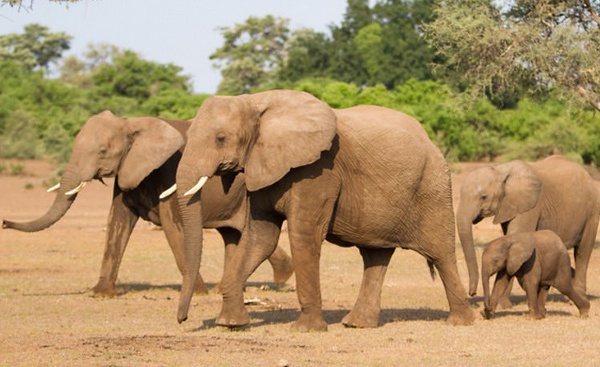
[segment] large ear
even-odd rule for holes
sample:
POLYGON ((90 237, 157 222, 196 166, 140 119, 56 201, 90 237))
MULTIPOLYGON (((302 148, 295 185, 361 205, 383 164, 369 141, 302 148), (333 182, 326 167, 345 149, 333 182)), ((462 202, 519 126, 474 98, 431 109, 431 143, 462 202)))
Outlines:
POLYGON ((510 162, 496 166, 497 178, 501 183, 503 187, 503 194, 498 205, 498 209, 495 217, 493 221, 494 224, 504 223, 512 219, 518 214, 523 213, 533 208, 537 203, 540 197, 542 182, 530 166, 521 161, 512 161, 510 162))
POLYGON ((250 96, 258 112, 259 117, 259 128, 258 137, 245 164, 246 184, 248 191, 255 191, 273 184, 287 174, 290 169, 310 164, 319 159, 322 152, 329 149, 336 134, 336 116, 331 108, 325 103, 305 92, 277 90, 259 93, 250 96))
POLYGON ((507 265, 506 269, 508 274, 512 276, 520 269, 523 264, 533 256, 535 247, 533 236, 527 236, 525 240, 522 238, 512 243, 509 248, 508 253, 507 265))
POLYGON ((118 185, 123 190, 130 190, 136 188, 145 177, 149 175, 152 171, 159 167, 180 148, 184 145, 184 139, 180 133, 173 127, 166 122, 160 119, 151 117, 127 118, 128 127, 130 134, 131 144, 130 148, 119 169, 118 176, 118 185))

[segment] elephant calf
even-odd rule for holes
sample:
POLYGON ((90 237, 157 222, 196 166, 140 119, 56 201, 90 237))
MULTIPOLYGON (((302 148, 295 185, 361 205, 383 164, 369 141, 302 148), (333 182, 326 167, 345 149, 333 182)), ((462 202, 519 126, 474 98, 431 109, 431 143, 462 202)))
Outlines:
POLYGON ((532 232, 525 232, 501 237, 489 243, 482 255, 482 267, 481 271, 483 284, 485 309, 482 313, 487 320, 493 316, 500 297, 506 290, 512 277, 516 276, 521 286, 525 291, 527 296, 529 309, 529 317, 533 319, 540 319, 545 317, 545 302, 550 285, 554 287, 574 302, 583 318, 588 316, 590 304, 584 293, 573 287, 570 260, 566 247, 560 238, 553 232, 549 230, 543 230, 532 232), (490 298, 489 289, 489 278, 497 272, 497 276, 490 298))

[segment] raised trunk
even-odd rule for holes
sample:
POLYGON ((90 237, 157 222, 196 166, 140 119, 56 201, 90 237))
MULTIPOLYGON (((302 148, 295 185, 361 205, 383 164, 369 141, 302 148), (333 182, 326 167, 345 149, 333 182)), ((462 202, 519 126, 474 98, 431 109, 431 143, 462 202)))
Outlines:
POLYGON ((184 247, 186 268, 183 271, 182 287, 181 291, 177 318, 179 323, 186 321, 191 300, 200 266, 203 243, 202 231, 203 225, 200 192, 190 196, 184 196, 185 190, 182 188, 187 188, 192 187, 195 183, 190 180, 184 179, 180 179, 178 171, 177 184, 178 188, 177 192, 182 219, 184 234, 184 247))
POLYGON ((41 217, 29 222, 15 222, 4 220, 2 224, 2 228, 9 228, 26 232, 33 232, 40 231, 47 228, 57 222, 68 210, 78 194, 68 196, 64 194, 73 189, 80 184, 80 181, 72 171, 65 171, 61 180, 61 185, 58 191, 57 191, 55 199, 50 209, 41 217))
POLYGON ((457 212, 457 228, 469 274, 469 295, 472 296, 476 295, 477 291, 477 287, 479 279, 478 268, 474 245, 472 226, 473 226, 473 220, 478 216, 472 212, 465 203, 461 201, 461 203, 457 212))

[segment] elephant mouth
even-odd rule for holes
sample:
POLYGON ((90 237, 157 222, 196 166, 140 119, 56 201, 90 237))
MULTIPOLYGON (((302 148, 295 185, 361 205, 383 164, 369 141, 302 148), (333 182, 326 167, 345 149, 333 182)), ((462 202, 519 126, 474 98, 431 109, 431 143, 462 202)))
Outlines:
POLYGON ((479 214, 474 220, 473 218, 472 224, 477 224, 482 221, 485 217, 481 214, 479 214))
POLYGON ((219 164, 215 173, 215 174, 219 175, 234 172, 241 171, 241 169, 239 166, 237 161, 227 161, 219 164))

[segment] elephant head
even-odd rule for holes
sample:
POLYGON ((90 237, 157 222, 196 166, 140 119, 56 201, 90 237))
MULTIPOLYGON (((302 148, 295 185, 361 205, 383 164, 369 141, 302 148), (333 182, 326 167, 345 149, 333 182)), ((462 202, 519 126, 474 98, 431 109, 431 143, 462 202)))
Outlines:
POLYGON ((129 118, 119 118, 107 110, 90 118, 84 125, 76 137, 70 159, 61 178, 60 184, 51 189, 58 190, 55 199, 50 209, 41 217, 30 222, 19 223, 3 220, 3 227, 29 232, 40 231, 57 222, 67 211, 81 189, 91 180, 117 176, 117 184, 122 191, 134 189, 149 174, 161 165, 172 155, 184 145, 184 139, 179 131, 161 119, 149 117, 129 118))
POLYGON ((503 236, 489 243, 482 255, 482 261, 481 272, 484 295, 484 304, 486 310, 491 310, 490 299, 489 279, 495 274, 504 269, 509 276, 514 276, 534 254, 535 246, 535 241, 532 233, 524 233, 511 236, 503 236))
POLYGON ((277 182, 293 168, 313 163, 320 158, 321 152, 329 149, 336 134, 336 116, 328 105, 309 94, 301 92, 279 90, 232 97, 215 96, 206 100, 199 110, 188 132, 188 142, 178 168, 176 180, 179 202, 183 220, 187 265, 187 272, 184 276, 178 313, 178 322, 186 320, 196 276, 200 266, 202 246, 202 215, 198 192, 206 180, 215 175, 222 175, 244 171, 247 191, 259 190, 277 182))
POLYGON ((468 268, 470 281, 468 293, 472 296, 476 294, 478 279, 478 272, 473 239, 472 226, 486 217, 494 216, 493 223, 498 224, 508 222, 520 214, 528 211, 535 207, 540 197, 541 189, 541 181, 531 167, 520 161, 513 161, 500 165, 481 168, 471 172, 465 176, 460 192, 460 201, 457 213, 457 228, 468 268))

